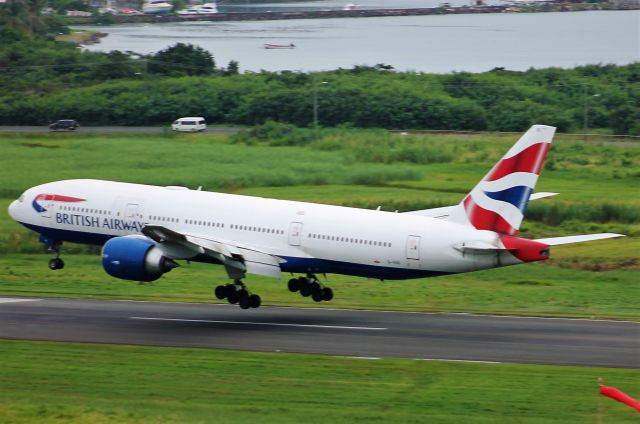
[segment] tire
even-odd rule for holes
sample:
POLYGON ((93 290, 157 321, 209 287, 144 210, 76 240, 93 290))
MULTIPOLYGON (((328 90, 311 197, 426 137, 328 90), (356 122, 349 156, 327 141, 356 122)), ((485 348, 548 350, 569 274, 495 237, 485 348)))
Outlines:
POLYGON ((249 293, 245 288, 241 288, 241 289, 237 291, 238 298, 241 300, 249 297, 249 293))
POLYGON ((249 296, 248 296, 240 299, 239 304, 240 308, 245 310, 250 308, 251 306, 251 301, 249 296))
POLYGON ((214 293, 217 299, 221 300, 226 298, 227 296, 226 291, 226 287, 221 285, 219 285, 215 288, 214 293))
POLYGON ((227 297, 228 302, 231 304, 236 304, 240 300, 236 292, 229 294, 227 297))
POLYGON ((312 293, 312 298, 315 302, 319 302, 323 301, 323 291, 321 290, 313 290, 312 293))
POLYGON ((300 287, 299 280, 294 278, 288 281, 288 287, 289 291, 294 292, 296 292, 300 290, 300 287))
POLYGON ((53 270, 57 270, 65 268, 64 267, 64 262, 62 259, 58 258, 53 258, 49 261, 48 265, 49 269, 53 270))
POLYGON ((307 283, 307 284, 302 285, 300 288, 300 293, 303 297, 307 297, 311 295, 311 293, 312 293, 310 284, 307 283))
POLYGON ((317 281, 314 281, 310 283, 310 287, 312 292, 319 291, 321 291, 322 287, 317 281))
POLYGON ((329 301, 333 299, 333 292, 331 288, 327 287, 326 287, 324 288, 323 289, 323 300, 325 301, 329 301))
POLYGON ((235 285, 231 284, 226 284, 224 287, 226 297, 228 298, 230 296, 235 294, 236 293, 236 289, 235 285))
POLYGON ((252 308, 257 308, 261 306, 261 300, 260 296, 254 294, 250 296, 249 297, 250 304, 252 308))

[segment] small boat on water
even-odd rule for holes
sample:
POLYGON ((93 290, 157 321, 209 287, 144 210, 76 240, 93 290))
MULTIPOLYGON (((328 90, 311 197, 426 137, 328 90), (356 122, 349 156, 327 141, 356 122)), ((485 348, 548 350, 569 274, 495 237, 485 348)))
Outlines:
POLYGON ((287 45, 271 44, 264 44, 264 48, 267 49, 293 49, 297 47, 292 43, 287 45))
POLYGON ((215 3, 206 3, 199 7, 199 13, 202 14, 213 14, 218 13, 217 4, 215 3))
POLYGON ((142 11, 143 13, 149 15, 159 15, 168 14, 173 9, 173 5, 170 1, 162 0, 151 0, 143 4, 142 11))
POLYGON ((215 3, 208 3, 201 5, 195 5, 177 12, 179 16, 190 16, 199 15, 216 14, 218 13, 217 4, 215 3))

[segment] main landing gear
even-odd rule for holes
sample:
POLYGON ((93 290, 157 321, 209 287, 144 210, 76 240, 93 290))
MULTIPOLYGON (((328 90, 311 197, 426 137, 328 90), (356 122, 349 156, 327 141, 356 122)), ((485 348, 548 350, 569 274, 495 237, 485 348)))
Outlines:
POLYGON ((242 281, 237 279, 232 283, 217 286, 214 291, 215 296, 220 300, 225 299, 231 304, 238 304, 242 309, 257 308, 261 305, 261 299, 259 295, 250 293, 242 281))
POLYGON ((292 292, 299 292, 303 297, 307 297, 311 296, 315 302, 328 301, 333 300, 333 292, 331 288, 323 286, 318 280, 316 276, 309 273, 307 277, 292 278, 288 281, 288 289, 292 292))
POLYGON ((39 240, 47 246, 47 250, 55 253, 55 257, 49 260, 48 265, 49 269, 56 270, 63 269, 65 264, 63 260, 59 257, 60 255, 60 250, 62 243, 61 241, 51 240, 41 235, 39 240))

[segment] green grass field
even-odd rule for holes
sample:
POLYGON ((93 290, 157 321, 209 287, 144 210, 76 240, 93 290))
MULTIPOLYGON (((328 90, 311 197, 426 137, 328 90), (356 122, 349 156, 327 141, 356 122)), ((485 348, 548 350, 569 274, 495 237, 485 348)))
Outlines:
POLYGON ((6 423, 181 423, 185 422, 242 423, 268 422, 279 423, 328 423, 351 422, 410 423, 614 423, 619 424, 637 422, 637 413, 630 408, 598 394, 596 379, 602 376, 606 383, 631 393, 638 388, 640 370, 576 367, 457 363, 395 359, 372 360, 303 354, 238 352, 233 351, 61 343, 0 341, 2 368, 0 372, 0 421, 6 423))

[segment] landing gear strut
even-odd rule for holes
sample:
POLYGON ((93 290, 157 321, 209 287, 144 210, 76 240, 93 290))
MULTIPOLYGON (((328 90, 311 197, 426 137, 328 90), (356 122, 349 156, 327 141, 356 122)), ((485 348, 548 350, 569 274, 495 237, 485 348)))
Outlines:
POLYGON ((311 296, 315 302, 328 301, 333 300, 333 293, 332 289, 321 284, 318 280, 316 276, 309 273, 307 277, 292 278, 288 282, 288 289, 292 292, 299 292, 303 297, 307 297, 311 296))
POLYGON ((244 284, 239 278, 233 281, 235 282, 224 285, 218 285, 214 291, 215 297, 221 300, 226 299, 231 304, 238 304, 242 309, 257 308, 261 305, 261 299, 259 295, 250 293, 244 284))
POLYGON ((60 255, 60 249, 62 242, 55 240, 51 240, 41 235, 39 240, 47 246, 47 250, 55 253, 55 257, 49 260, 48 265, 49 269, 56 270, 63 269, 65 264, 63 260, 59 257, 60 255))

